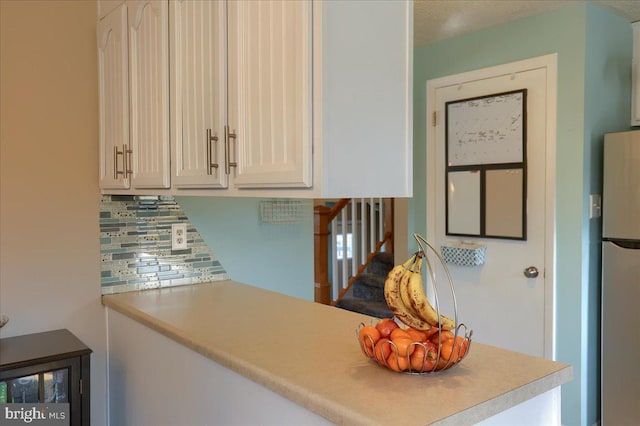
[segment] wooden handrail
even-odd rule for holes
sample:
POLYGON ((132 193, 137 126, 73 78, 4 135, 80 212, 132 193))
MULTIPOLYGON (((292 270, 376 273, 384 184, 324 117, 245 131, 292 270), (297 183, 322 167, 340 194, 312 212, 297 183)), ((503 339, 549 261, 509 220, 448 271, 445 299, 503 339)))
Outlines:
POLYGON ((330 210, 328 214, 328 223, 330 223, 342 210, 351 200, 350 198, 342 198, 333 206, 330 209, 330 210))

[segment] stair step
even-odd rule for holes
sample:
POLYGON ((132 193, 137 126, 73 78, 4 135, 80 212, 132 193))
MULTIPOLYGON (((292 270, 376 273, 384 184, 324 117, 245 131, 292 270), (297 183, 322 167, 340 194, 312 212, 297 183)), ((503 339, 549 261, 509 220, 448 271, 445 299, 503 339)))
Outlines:
POLYGON ((357 276, 352 285, 353 293, 353 297, 367 300, 385 302, 384 293, 384 283, 386 278, 379 275, 368 273, 362 273, 357 276))
POLYGON ((394 266, 394 258, 392 253, 388 252, 379 252, 375 254, 366 269, 367 273, 378 275, 386 278, 388 274, 394 266))

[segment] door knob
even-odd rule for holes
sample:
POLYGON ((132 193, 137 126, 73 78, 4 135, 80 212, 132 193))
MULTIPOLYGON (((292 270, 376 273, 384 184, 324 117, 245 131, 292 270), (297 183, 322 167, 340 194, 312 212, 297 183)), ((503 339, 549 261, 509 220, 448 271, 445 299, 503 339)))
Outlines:
POLYGON ((530 266, 530 267, 525 268, 523 272, 525 277, 530 278, 534 278, 538 277, 539 273, 538 269, 534 266, 530 266))

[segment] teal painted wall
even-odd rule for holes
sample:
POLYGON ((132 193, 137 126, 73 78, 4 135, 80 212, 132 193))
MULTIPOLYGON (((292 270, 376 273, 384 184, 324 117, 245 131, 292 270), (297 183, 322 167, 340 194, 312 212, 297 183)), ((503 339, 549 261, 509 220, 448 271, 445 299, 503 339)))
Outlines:
POLYGON ((314 300, 313 239, 313 200, 302 200, 302 213, 300 222, 295 224, 266 224, 261 222, 259 210, 259 198, 202 197, 175 197, 177 201, 202 237, 216 255, 231 279, 308 300, 314 300))
MULTIPOLYGON (((586 55, 585 70, 585 148, 584 165, 585 173, 584 190, 585 194, 602 194, 602 158, 604 134, 629 129, 631 105, 631 72, 632 28, 625 20, 598 7, 587 5, 586 55)), ((588 286, 583 291, 584 295, 582 309, 583 327, 587 328, 583 365, 585 365, 587 387, 583 389, 583 397, 588 401, 600 401, 600 339, 601 273, 601 246, 602 224, 601 219, 588 220, 588 197, 584 210, 583 253, 588 286)), ((587 404, 587 425, 593 424, 600 416, 600 404, 587 404)))
POLYGON ((588 219, 588 195, 597 190, 601 177, 601 139, 604 131, 620 130, 623 122, 629 122, 631 25, 595 6, 582 4, 567 7, 416 49, 414 59, 414 197, 410 203, 411 214, 410 232, 426 233, 426 195, 424 190, 426 183, 426 80, 552 53, 558 53, 556 166, 556 304, 557 308, 556 349, 558 360, 572 364, 575 378, 562 388, 562 423, 566 425, 591 425, 597 418, 599 411, 598 391, 599 387, 597 345, 599 330, 599 226, 588 219), (594 103, 604 96, 607 103, 587 108, 587 97, 594 103), (608 54, 608 45, 621 43, 608 54))

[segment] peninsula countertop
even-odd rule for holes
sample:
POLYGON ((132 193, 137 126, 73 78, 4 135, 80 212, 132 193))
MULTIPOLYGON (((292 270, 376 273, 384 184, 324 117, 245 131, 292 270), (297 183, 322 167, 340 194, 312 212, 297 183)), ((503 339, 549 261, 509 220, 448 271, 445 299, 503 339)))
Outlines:
POLYGON ((228 280, 210 283, 102 296, 104 305, 129 317, 318 414, 336 423, 375 425, 473 424, 559 386, 572 378, 572 368, 568 365, 473 342, 467 357, 457 367, 436 374, 421 376, 391 372, 377 365, 362 354, 356 338, 356 330, 360 322, 371 323, 377 319, 228 280))

